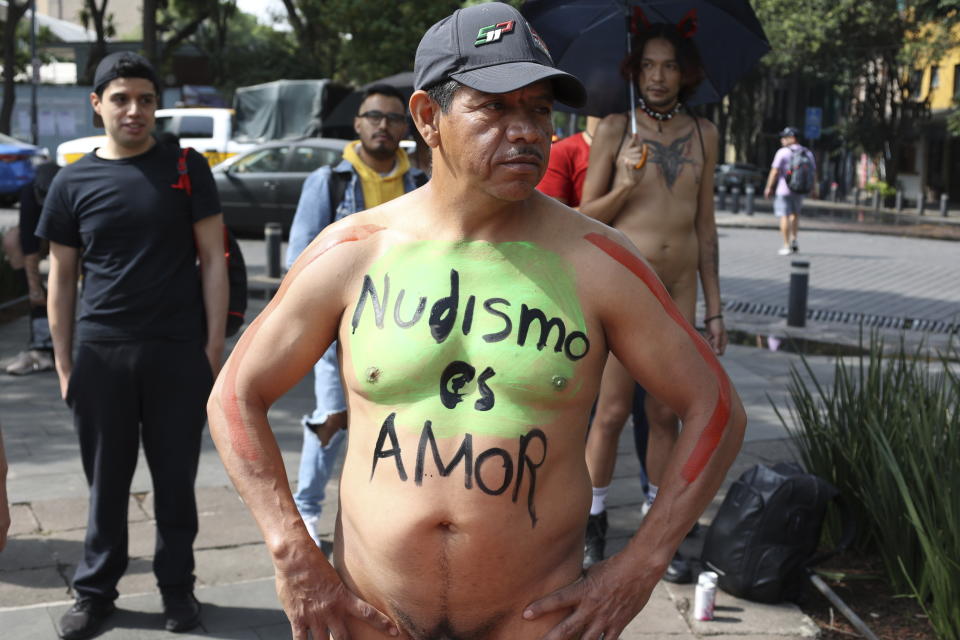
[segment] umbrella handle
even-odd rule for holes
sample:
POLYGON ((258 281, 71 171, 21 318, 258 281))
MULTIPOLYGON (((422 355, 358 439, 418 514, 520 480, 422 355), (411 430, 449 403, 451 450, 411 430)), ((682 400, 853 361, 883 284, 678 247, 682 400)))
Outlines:
MULTIPOLYGON (((628 91, 629 93, 629 103, 630 125, 631 135, 635 138, 637 134, 636 111, 636 85, 633 72, 631 70, 629 81, 628 91)), ((626 49, 628 58, 632 52, 632 44, 631 21, 630 16, 625 7, 625 16, 627 24, 626 33, 626 49)))

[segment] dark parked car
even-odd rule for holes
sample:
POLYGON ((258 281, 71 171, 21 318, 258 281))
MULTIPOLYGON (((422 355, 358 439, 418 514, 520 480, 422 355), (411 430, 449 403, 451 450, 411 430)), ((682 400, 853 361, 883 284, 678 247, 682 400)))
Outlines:
POLYGON ((309 173, 325 165, 334 165, 340 161, 347 140, 325 138, 304 139, 268 142, 244 153, 234 156, 213 168, 213 174, 218 189, 226 225, 236 234, 246 236, 261 236, 267 222, 279 222, 283 227, 284 238, 288 235, 304 181, 309 173))
POLYGON ((733 187, 739 188, 742 194, 747 185, 752 185, 758 194, 764 189, 767 173, 754 165, 742 163, 731 163, 729 164, 721 164, 716 167, 714 176, 715 188, 724 187, 729 191, 733 187))
POLYGON ((35 165, 45 160, 44 154, 45 150, 7 135, 0 134, 0 204, 9 204, 16 201, 23 186, 34 178, 35 172, 35 165))

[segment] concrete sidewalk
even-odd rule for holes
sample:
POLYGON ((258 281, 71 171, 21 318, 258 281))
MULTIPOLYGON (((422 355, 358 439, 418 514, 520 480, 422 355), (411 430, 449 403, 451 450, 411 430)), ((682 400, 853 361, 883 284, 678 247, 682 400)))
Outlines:
MULTIPOLYGON (((56 620, 70 605, 68 582, 82 550, 87 493, 69 413, 59 398, 55 374, 45 373, 19 378, 0 374, 0 413, 10 466, 8 487, 14 523, 7 549, 0 556, 0 636, 14 640, 54 640, 56 620)), ((290 638, 290 632, 275 595, 270 561, 256 525, 234 492, 208 436, 204 442, 197 485, 201 529, 196 544, 198 598, 204 603, 202 627, 186 638, 290 638)), ((801 247, 811 262, 811 303, 843 307, 847 303, 898 313, 954 318, 960 308, 960 290, 943 285, 960 280, 955 243, 847 233, 841 234, 801 230, 801 247)), ((660 583, 648 605, 622 636, 626 640, 689 640, 714 635, 753 640, 791 639, 816 636, 816 628, 794 605, 763 606, 718 593, 718 619, 707 624, 690 620, 693 586, 660 583)), ((727 484, 750 465, 792 459, 789 434, 776 417, 770 403, 785 409, 786 384, 797 355, 734 344, 722 360, 746 405, 750 422, 744 446, 727 480, 727 484)), ((130 566, 120 585, 119 610, 100 637, 111 640, 170 637, 161 627, 160 602, 151 569, 154 535, 149 475, 142 463, 133 480, 130 502, 130 566)), ((785 305, 790 260, 776 256, 777 234, 772 229, 721 228, 721 273, 725 300, 747 299, 768 304, 785 305)), ((610 503, 611 553, 623 547, 639 522, 640 490, 631 434, 624 430, 610 503)), ((727 312, 728 327, 755 336, 795 336, 837 342, 854 340, 859 326, 842 322, 812 322, 803 330, 787 328, 782 318, 767 313, 727 312)), ((291 478, 295 478, 301 439, 300 416, 312 409, 312 386, 306 379, 272 407, 270 417, 291 478)), ((0 358, 15 355, 27 341, 27 321, 23 318, 0 326, 0 358)), ((332 539, 337 485, 332 484, 323 520, 325 538, 332 539)), ((263 270, 262 243, 244 243, 246 257, 254 274, 263 270)), ((834 360, 816 355, 808 359, 819 378, 830 379, 834 360)), ((707 525, 720 502, 718 498, 700 521, 707 525)), ((692 551, 699 541, 691 538, 683 548, 692 551)), ((911 340, 919 341, 921 334, 908 331, 911 340)), ((929 336, 935 342, 946 341, 944 336, 929 336)))

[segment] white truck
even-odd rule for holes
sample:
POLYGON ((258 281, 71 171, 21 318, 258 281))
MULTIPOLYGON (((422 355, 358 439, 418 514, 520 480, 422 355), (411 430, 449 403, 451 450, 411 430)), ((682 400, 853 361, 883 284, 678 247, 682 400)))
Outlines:
MULTIPOLYGON (((234 110, 227 108, 197 107, 160 109, 156 111, 156 132, 171 132, 178 137, 182 147, 192 147, 203 154, 213 166, 236 154, 254 147, 255 141, 243 142, 235 140, 234 110)), ((73 162, 89 152, 105 143, 106 137, 102 135, 85 137, 67 141, 57 146, 57 161, 59 165, 64 166, 73 162)))

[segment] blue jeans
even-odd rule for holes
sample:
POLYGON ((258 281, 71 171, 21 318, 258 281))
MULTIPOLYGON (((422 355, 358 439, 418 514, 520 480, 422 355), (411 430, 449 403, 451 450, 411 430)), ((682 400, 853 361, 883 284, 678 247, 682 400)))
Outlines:
POLYGON ((325 494, 325 488, 329 480, 346 435, 344 429, 333 435, 326 446, 321 445, 320 440, 306 424, 308 420, 304 419, 304 437, 298 476, 298 487, 294 498, 299 512, 305 517, 315 517, 320 515, 325 494))
POLYGON ((309 425, 320 425, 326 422, 330 414, 346 411, 346 404, 340 382, 336 343, 333 343, 314 367, 314 384, 316 407, 311 415, 303 417, 302 422, 304 428, 303 441, 298 476, 297 492, 294 497, 298 510, 303 517, 320 516, 327 485, 346 434, 342 429, 334 434, 326 446, 321 445, 319 438, 311 429, 309 425))

